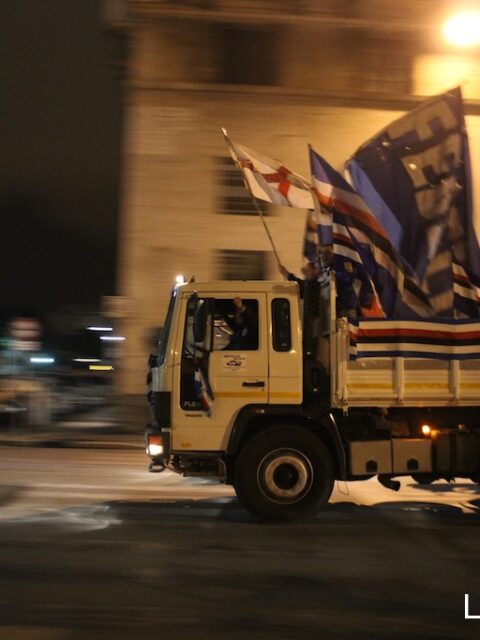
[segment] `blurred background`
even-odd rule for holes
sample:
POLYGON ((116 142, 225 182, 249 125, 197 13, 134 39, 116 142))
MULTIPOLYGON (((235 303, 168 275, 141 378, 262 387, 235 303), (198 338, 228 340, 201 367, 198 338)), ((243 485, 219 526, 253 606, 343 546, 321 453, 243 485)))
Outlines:
MULTIPOLYGON (((366 140, 427 97, 461 84, 464 97, 472 156, 475 208, 478 212, 480 169, 480 19, 472 12, 464 23, 451 20, 463 11, 480 11, 480 3, 454 0, 179 0, 19 0, 3 4, 0 39, 4 94, 1 101, 0 242, 0 416, 4 423, 40 424, 70 413, 113 402, 123 406, 144 406, 146 361, 162 325, 170 291, 178 274, 198 279, 272 279, 279 276, 265 232, 224 143, 220 127, 225 127, 233 140, 282 161, 291 169, 308 177, 308 142, 337 169, 366 140)), ((301 211, 266 205, 265 214, 282 262, 295 272, 300 268, 305 214, 301 211)))

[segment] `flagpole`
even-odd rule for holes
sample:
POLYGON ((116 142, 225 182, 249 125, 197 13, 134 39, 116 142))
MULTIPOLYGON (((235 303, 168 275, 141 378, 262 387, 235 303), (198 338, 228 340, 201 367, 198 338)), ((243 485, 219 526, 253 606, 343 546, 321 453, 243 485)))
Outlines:
POLYGON ((278 253, 260 207, 247 181, 244 176, 243 170, 240 164, 239 160, 227 133, 226 129, 222 127, 222 132, 229 148, 232 156, 242 176, 245 187, 249 193, 255 208, 259 216, 271 245, 278 265, 281 266, 281 264, 278 253))
POLYGON ((250 194, 252 198, 254 205, 265 229, 267 235, 271 244, 278 266, 282 266, 276 248, 262 212, 257 200, 253 195, 249 189, 250 194))

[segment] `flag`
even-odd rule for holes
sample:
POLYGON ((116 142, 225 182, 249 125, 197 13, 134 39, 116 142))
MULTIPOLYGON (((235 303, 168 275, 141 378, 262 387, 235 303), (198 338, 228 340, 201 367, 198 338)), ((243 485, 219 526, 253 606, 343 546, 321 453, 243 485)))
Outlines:
POLYGON ((408 320, 396 320, 358 319, 349 321, 349 356, 352 361, 358 358, 398 357, 458 360, 480 359, 480 322, 470 320, 444 319, 432 321, 426 319, 408 320))
POLYGON ((303 256, 306 258, 307 262, 312 262, 317 263, 319 259, 319 255, 318 253, 320 244, 319 237, 317 219, 314 211, 309 210, 307 214, 303 246, 303 256))
POLYGON ((368 247, 357 242, 350 229, 336 220, 332 225, 333 231, 333 267, 335 275, 337 290, 337 314, 350 316, 359 312, 361 316, 378 317, 385 317, 385 312, 373 279, 377 272, 373 257, 368 247))
POLYGON ((453 254, 452 259, 453 283, 455 317, 476 318, 480 317, 480 281, 467 271, 457 258, 453 254))
POLYGON ((242 172, 247 188, 254 197, 270 203, 297 208, 314 209, 314 202, 310 183, 302 177, 296 174, 274 159, 262 155, 245 147, 233 142, 228 136, 225 130, 223 130, 226 141, 233 159, 242 172))
POLYGON ((452 252, 458 256, 467 272, 480 279, 480 253, 473 226, 470 161, 467 135, 460 88, 455 88, 441 95, 428 99, 410 112, 396 120, 360 147, 346 165, 354 186, 387 232, 394 246, 412 269, 423 290, 428 294, 434 309, 439 316, 453 317, 455 302, 452 257, 452 252))
POLYGON ((357 279, 361 281, 370 280, 378 298, 378 303, 387 317, 406 318, 429 317, 434 314, 427 297, 390 241, 384 228, 371 212, 363 200, 339 173, 335 170, 310 147, 310 155, 313 189, 320 205, 330 216, 334 256, 333 269, 337 275, 343 271, 347 261, 355 262, 357 279))
POLYGON ((210 386, 207 375, 201 362, 199 360, 195 366, 194 377, 194 386, 196 394, 200 401, 204 412, 209 416, 210 416, 214 398, 213 392, 210 386))

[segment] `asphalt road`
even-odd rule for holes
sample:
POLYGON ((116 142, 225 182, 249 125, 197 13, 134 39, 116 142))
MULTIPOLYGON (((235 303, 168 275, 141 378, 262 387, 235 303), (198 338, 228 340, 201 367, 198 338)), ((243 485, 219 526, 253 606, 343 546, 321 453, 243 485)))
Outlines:
POLYGON ((2 447, 0 451, 0 638, 42 640, 186 638, 266 639, 435 639, 480 637, 480 619, 464 620, 464 593, 470 593, 470 614, 480 614, 479 544, 480 492, 470 481, 456 486, 436 483, 430 487, 420 487, 406 478, 401 492, 395 495, 374 481, 338 485, 331 502, 311 524, 274 526, 259 524, 240 508, 230 489, 200 480, 184 480, 173 474, 147 474, 143 452, 2 447))

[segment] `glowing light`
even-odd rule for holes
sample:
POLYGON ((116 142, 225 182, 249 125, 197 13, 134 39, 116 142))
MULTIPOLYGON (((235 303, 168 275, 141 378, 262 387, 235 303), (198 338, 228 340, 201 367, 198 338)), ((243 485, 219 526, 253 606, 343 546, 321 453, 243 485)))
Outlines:
POLYGON ((111 327, 94 326, 90 326, 86 328, 91 331, 106 332, 113 331, 113 328, 111 327))
POLYGON ((154 457, 161 456, 164 452, 163 439, 161 435, 149 434, 147 440, 146 452, 148 456, 154 457))
POLYGON ((30 362, 34 364, 51 364, 55 362, 55 359, 52 357, 47 357, 33 356, 35 357, 30 357, 30 362))
POLYGON ((475 46, 480 44, 480 13, 471 11, 465 11, 451 17, 447 22, 444 27, 443 33, 447 41, 454 45, 461 47, 468 47, 475 46))
POLYGON ((84 363, 96 363, 100 362, 100 359, 94 358, 75 358, 74 357, 73 362, 84 363))
POLYGON ((154 457, 162 455, 164 451, 163 445, 152 443, 148 445, 148 455, 154 457))
POLYGON ((126 338, 123 336, 115 336, 111 335, 113 336, 100 336, 100 339, 104 341, 125 341, 126 338))
POLYGON ((431 434, 432 430, 430 426, 426 424, 425 424, 421 426, 422 433, 424 436, 428 436, 431 434))
POLYGON ((175 279, 176 284, 184 284, 186 281, 183 275, 180 274, 176 276, 175 279))
POLYGON ((89 366, 89 370, 94 371, 111 371, 114 369, 112 365, 100 365, 90 364, 89 366))

